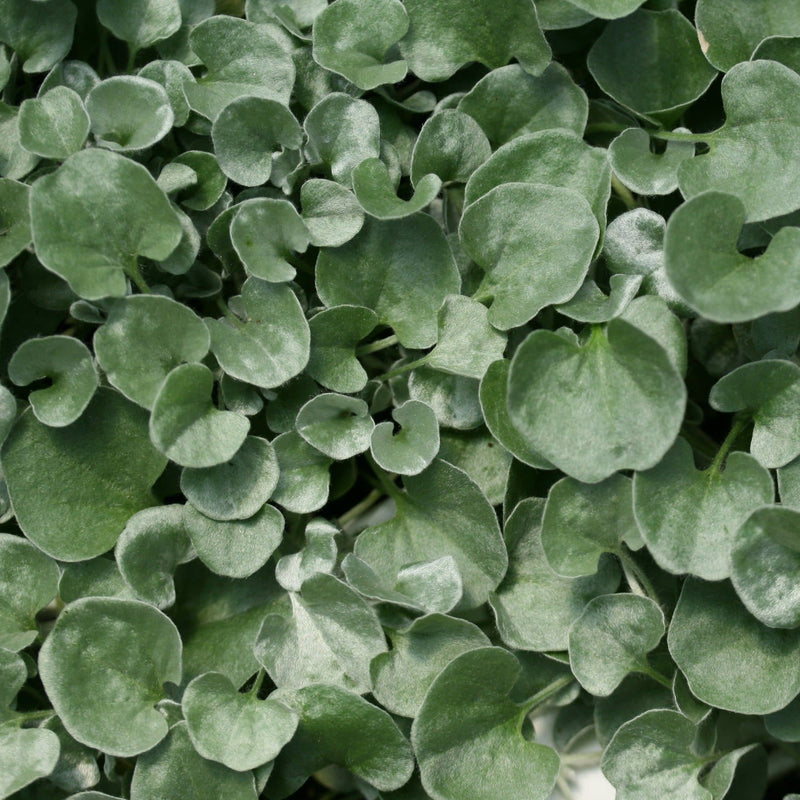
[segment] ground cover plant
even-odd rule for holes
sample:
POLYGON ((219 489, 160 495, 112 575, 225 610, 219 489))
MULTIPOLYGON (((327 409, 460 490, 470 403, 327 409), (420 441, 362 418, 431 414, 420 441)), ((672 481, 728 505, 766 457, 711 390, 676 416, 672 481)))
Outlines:
POLYGON ((598 763, 622 800, 798 800, 800 774, 800 3, 789 0, 234 0, 5 0, 0 5, 0 468, 0 798, 187 800, 308 798, 478 800, 569 798, 575 771, 598 763), (536 740, 543 715, 553 720, 553 746, 536 740))

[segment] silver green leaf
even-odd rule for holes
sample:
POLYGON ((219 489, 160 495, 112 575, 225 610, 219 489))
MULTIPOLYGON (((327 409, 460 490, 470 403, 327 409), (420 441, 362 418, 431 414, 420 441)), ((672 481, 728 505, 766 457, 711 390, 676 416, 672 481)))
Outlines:
POLYGON ((79 95, 70 88, 60 86, 52 89, 41 97, 24 100, 20 107, 18 120, 21 144, 26 150, 42 157, 63 160, 82 148, 90 131, 90 119, 79 95))

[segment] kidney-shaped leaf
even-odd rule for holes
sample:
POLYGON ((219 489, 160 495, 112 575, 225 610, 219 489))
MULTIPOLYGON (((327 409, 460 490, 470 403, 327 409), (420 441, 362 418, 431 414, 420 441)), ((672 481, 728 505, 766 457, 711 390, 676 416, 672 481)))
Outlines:
POLYGON ((781 628, 795 628, 800 626, 800 513, 781 506, 769 506, 755 510, 737 532, 731 555, 733 584, 740 598, 749 611, 767 626, 781 628))
POLYGON ((184 364, 172 370, 162 384, 154 400, 150 423, 150 434, 153 444, 172 461, 183 466, 199 468, 214 466, 230 460, 244 442, 250 426, 248 419, 240 414, 216 409, 211 398, 214 381, 212 372, 203 364, 184 364))
POLYGON ((59 560, 78 561, 99 555, 112 547, 131 515, 155 503, 150 489, 167 462, 149 441, 145 412, 112 390, 100 389, 83 415, 71 425, 61 428, 44 426, 28 410, 20 417, 3 445, 2 465, 10 496, 20 527, 37 546, 59 560))
POLYGON ((599 228, 589 203, 574 190, 538 184, 512 183, 495 187, 466 208, 459 231, 461 242, 468 255, 487 272, 477 291, 478 298, 491 300, 488 319, 491 324, 503 330, 523 325, 545 307, 569 300, 580 287, 589 267, 599 236, 599 228))
POLYGON ((461 573, 464 589, 463 608, 472 608, 485 602, 489 594, 499 583, 507 568, 507 556, 494 511, 476 484, 462 471, 446 462, 438 460, 421 473, 405 478, 406 493, 397 492, 395 499, 397 514, 390 520, 363 532, 356 541, 355 554, 364 561, 389 585, 394 585, 401 569, 409 564, 433 560, 449 554, 454 558, 461 573))
POLYGON ((669 650, 676 663, 686 677, 691 691, 701 701, 739 714, 767 714, 783 708, 800 692, 800 630, 770 629, 757 620, 742 604, 729 583, 707 583, 690 577, 685 583, 668 632, 669 650))
POLYGON ((101 149, 87 149, 73 155, 56 171, 37 180, 31 190, 31 221, 36 255, 46 267, 66 280, 76 293, 89 300, 125 295, 126 289, 125 271, 134 269, 137 255, 159 260, 166 259, 178 245, 182 235, 181 225, 168 200, 145 167, 121 155, 101 149))
POLYGON ((335 247, 343 245, 357 234, 363 225, 365 215, 354 195, 347 187, 333 181, 313 178, 304 182, 300 190, 303 220, 307 228, 311 245, 322 247, 335 247))
POLYGON ((279 687, 298 688, 319 682, 334 684, 363 693, 370 689, 369 664, 372 658, 387 649, 384 636, 374 610, 348 586, 330 575, 319 573, 305 580, 300 594, 290 593, 290 604, 265 617, 254 646, 256 656, 279 687))
POLYGON ((689 306, 706 318, 719 323, 740 322, 757 318, 772 312, 787 311, 800 303, 800 229, 785 226, 774 236, 763 255, 753 258, 738 252, 737 243, 745 218, 745 207, 736 196, 715 191, 709 191, 692 198, 672 214, 667 225, 664 247, 666 274, 674 289, 689 306))
POLYGON ((297 297, 288 286, 269 283, 258 278, 249 277, 242 286, 241 302, 236 309, 241 311, 240 317, 230 314, 219 320, 205 319, 211 335, 211 347, 222 369, 233 378, 264 388, 279 386, 302 371, 308 361, 310 348, 310 334, 308 325, 297 297))
MULTIPOLYGON (((39 633, 35 618, 36 613, 52 601, 58 591, 59 572, 55 562, 23 538, 7 534, 0 534, 0 648, 17 652, 32 643, 39 633)), ((5 704, 0 702, 0 718, 5 704)))
POLYGON ((646 469, 658 462, 677 437, 683 418, 686 399, 686 386, 664 349, 648 336, 620 318, 608 323, 605 332, 596 326, 589 340, 582 346, 550 331, 534 331, 516 352, 510 367, 508 403, 511 420, 531 446, 559 468, 580 481, 598 482, 620 469, 646 469))
POLYGON ((137 598, 163 609, 175 603, 175 589, 173 577, 178 566, 194 557, 191 541, 187 533, 182 505, 175 504, 144 509, 131 517, 116 543, 115 556, 121 574, 137 598))
POLYGON ((261 700, 254 694, 241 694, 228 678, 220 673, 210 672, 197 677, 186 688, 182 702, 189 735, 199 754, 208 759, 219 762, 233 770, 244 772, 273 760, 292 737, 298 724, 298 716, 286 706, 274 700, 261 700))
POLYGON ((165 696, 163 686, 165 682, 179 683, 181 679, 181 640, 177 628, 166 616, 152 606, 137 601, 106 598, 85 598, 74 602, 63 610, 40 652, 39 668, 43 684, 56 711, 70 734, 79 742, 117 756, 133 756, 151 749, 167 735, 168 721, 154 706, 165 696))
POLYGON ((271 174, 273 153, 279 151, 281 147, 297 149, 302 142, 302 132, 299 124, 283 102, 259 96, 241 96, 229 103, 220 111, 213 124, 211 134, 220 168, 231 179, 244 186, 258 186, 266 182, 271 174))
POLYGON ((174 125, 174 114, 165 88, 155 81, 137 76, 120 75, 109 78, 96 85, 86 97, 86 107, 91 123, 91 129, 98 144, 111 150, 126 151, 139 151, 151 146, 162 139, 174 125))
POLYGON ((646 656, 659 642, 665 633, 665 622, 663 612, 653 600, 637 595, 627 593, 603 595, 592 599, 569 630, 569 652, 571 669, 578 680, 587 691, 596 696, 609 696, 630 672, 653 673, 646 656))
POLYGON ((693 744, 698 732, 697 726, 677 711, 665 709, 653 709, 631 719, 619 728, 603 756, 601 769, 618 791, 618 800, 651 800, 656 797, 679 797, 683 800, 712 800, 712 795, 698 783, 699 774, 707 762, 693 751, 693 744))
POLYGON ((32 3, 27 0, 7 0, 0 12, 0 41, 10 45, 17 55, 25 73, 47 72, 66 56, 72 45, 77 12, 75 5, 69 0, 49 0, 32 3))
POLYGON ((238 98, 246 95, 274 100, 287 106, 294 85, 295 69, 292 59, 268 25, 260 25, 231 16, 220 14, 206 19, 195 26, 188 35, 191 48, 209 70, 195 82, 185 82, 184 89, 190 108, 213 121, 227 105, 238 98))
POLYGON ((770 473, 749 454, 734 451, 727 459, 724 470, 717 465, 703 471, 695 469, 692 447, 680 437, 658 465, 649 470, 637 472, 634 478, 634 511, 643 538, 655 560, 663 569, 677 574, 690 573, 708 580, 720 580, 729 576, 731 548, 738 529, 753 510, 773 501, 774 487, 770 473))
POLYGON ((440 440, 438 423, 434 411, 426 403, 416 400, 409 400, 392 410, 392 418, 401 429, 395 432, 395 424, 389 421, 378 423, 372 432, 370 446, 371 454, 380 467, 388 471, 404 475, 417 475, 430 465, 439 450, 440 440))
POLYGON ((429 205, 439 192, 442 182, 436 174, 422 176, 416 184, 414 196, 407 200, 403 200, 396 195, 387 166, 379 158, 368 158, 357 165, 352 172, 352 180, 354 193, 363 210, 369 215, 382 220, 399 219, 413 214, 429 205))
MULTIPOLYGON (((695 155, 695 146, 693 142, 671 141, 667 142, 664 152, 659 154, 651 151, 651 139, 647 132, 639 128, 629 128, 621 133, 609 146, 608 157, 613 170, 623 183, 636 193, 647 195, 666 195, 676 190, 678 186, 678 170, 681 164, 695 155)), ((646 209, 637 209, 633 212, 645 212, 646 209)))
POLYGON ((344 460, 365 451, 369 446, 374 423, 369 413, 369 406, 362 399, 331 393, 324 393, 315 396, 301 407, 296 419, 296 428, 298 433, 311 445, 334 460, 344 460))
POLYGON ((321 250, 317 263, 317 290, 326 306, 349 304, 370 308, 376 312, 379 322, 391 326, 404 346, 416 348, 430 347, 437 339, 437 313, 447 295, 460 292, 460 276, 448 243, 438 224, 428 215, 416 214, 399 220, 383 221, 367 220, 361 233, 341 248, 321 250))
POLYGON ((397 59, 385 64, 387 53, 405 34, 408 29, 408 16, 402 3, 397 0, 339 0, 339 2, 329 5, 315 18, 313 29, 313 57, 322 67, 343 76, 362 90, 369 90, 383 84, 399 83, 405 77, 407 69, 405 61, 397 59))
POLYGON ((320 508, 327 502, 330 485, 330 477, 329 470, 331 459, 307 443, 297 432, 292 430, 280 435, 273 440, 279 467, 279 480, 271 499, 293 513, 310 513, 320 508))
POLYGON ((111 306, 106 323, 97 330, 94 337, 95 354, 110 383, 136 403, 150 410, 161 385, 171 370, 185 362, 199 362, 208 352, 210 341, 206 327, 191 309, 167 297, 152 295, 135 295, 118 300, 111 306))
POLYGON ((134 0, 119 6, 112 0, 97 0, 97 14, 100 22, 118 38, 129 43, 134 51, 151 46, 177 32, 181 25, 181 5, 179 0, 134 0))
POLYGON ((433 4, 425 0, 406 0, 405 5, 410 21, 409 31, 400 44, 401 52, 408 62, 409 69, 424 81, 439 81, 447 79, 466 63, 477 60, 492 69, 504 66, 514 57, 531 73, 539 74, 550 61, 550 49, 539 26, 534 5, 524 0, 475 0, 467 4, 454 0, 441 0, 433 4))
POLYGON ((713 133, 698 135, 698 139, 710 143, 709 153, 684 161, 679 170, 680 191, 689 198, 709 189, 738 196, 744 205, 748 222, 758 221, 788 213, 800 207, 800 75, 776 62, 760 60, 736 65, 722 80, 722 96, 727 118, 723 127, 713 133))
POLYGON ((498 630, 504 643, 513 648, 537 651, 563 651, 567 649, 569 627, 582 612, 590 600, 599 595, 613 592, 619 584, 620 572, 611 556, 601 556, 596 574, 575 578, 566 578, 555 573, 548 563, 541 541, 541 526, 544 510, 544 501, 540 498, 530 498, 520 502, 506 521, 504 534, 509 552, 509 569, 502 583, 490 597, 490 604, 495 614, 498 630))
POLYGON ((42 157, 63 160, 82 148, 90 131, 90 120, 80 96, 69 87, 59 86, 52 89, 41 97, 24 100, 20 108, 18 120, 20 135, 20 142, 26 150, 42 157))
POLYGON ((436 800, 506 800, 511 797, 525 797, 531 800, 545 800, 553 788, 559 769, 559 756, 550 747, 527 740, 521 733, 522 722, 527 713, 525 707, 517 705, 508 696, 520 673, 519 661, 510 653, 500 648, 482 647, 465 652, 450 662, 434 681, 427 693, 412 727, 412 741, 417 757, 424 789, 436 800))
POLYGON ((98 385, 98 375, 91 353, 81 341, 69 336, 50 336, 26 340, 15 352, 8 365, 8 376, 15 385, 24 386, 44 378, 52 379, 52 386, 32 391, 28 398, 34 414, 41 422, 54 427, 63 427, 71 424, 81 416, 93 397, 98 385))
POLYGON ((277 799, 289 796, 300 787, 311 774, 331 764, 343 767, 361 779, 383 792, 399 788, 410 779, 415 761, 411 747, 389 714, 358 696, 339 687, 319 684, 286 693, 278 693, 276 697, 294 709, 300 715, 300 724, 294 737, 277 758, 267 789, 269 796, 277 799))
POLYGON ((256 800, 257 796, 252 772, 236 772, 221 764, 201 757, 190 738, 186 723, 180 722, 171 728, 165 739, 157 746, 137 759, 130 790, 130 800, 153 800, 185 796, 187 792, 187 787, 191 787, 193 800, 256 800))
POLYGON ((0 798, 4 799, 12 796, 29 784, 52 773, 59 759, 60 743, 57 735, 52 731, 44 729, 21 729, 14 723, 0 726, 0 798))
POLYGON ((751 452, 765 468, 781 468, 800 455, 800 368, 793 361, 774 359, 765 359, 745 364, 722 377, 712 388, 709 398, 710 405, 719 411, 730 412, 748 411, 753 415, 754 427, 750 448, 751 452))

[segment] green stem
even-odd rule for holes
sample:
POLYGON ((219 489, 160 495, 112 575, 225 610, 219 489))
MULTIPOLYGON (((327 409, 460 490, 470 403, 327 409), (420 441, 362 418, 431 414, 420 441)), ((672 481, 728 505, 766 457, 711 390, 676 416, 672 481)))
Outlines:
POLYGON ((595 766, 600 763, 602 755, 600 750, 595 752, 571 753, 561 754, 561 765, 573 767, 582 767, 595 766))
POLYGON ((259 671, 251 688, 248 693, 248 695, 257 697, 258 693, 262 686, 266 676, 266 670, 262 667, 259 671))
POLYGON ((749 416, 744 415, 735 419, 730 431, 721 445, 708 470, 715 474, 720 472, 735 441, 750 421, 749 416))
POLYGON ((356 355, 359 356, 366 355, 381 351, 398 343, 398 337, 394 334, 381 339, 379 339, 361 346, 356 349, 356 355))
POLYGON ((649 578, 630 555, 629 553, 624 550, 620 549, 616 554, 620 561, 627 581, 633 592, 650 598, 658 605, 661 606, 656 590, 649 578))
POLYGON ((560 773, 557 777, 556 782, 559 791, 562 795, 565 800, 576 800, 575 796, 572 792, 566 780, 560 773))
POLYGON ((140 291, 145 294, 152 294, 152 291, 142 275, 139 265, 137 256, 133 255, 126 270, 125 269, 127 275, 140 291))
POLYGON ((381 498, 385 496, 383 491, 379 489, 373 489, 366 497, 343 514, 338 519, 338 524, 341 529, 346 526, 375 505, 381 498))
POLYGON ((375 378, 375 380, 382 381, 387 381, 426 364, 430 355, 426 353, 426 355, 414 361, 402 365, 375 378))
POLYGON ((52 709, 45 710, 31 711, 18 714, 12 721, 21 725, 26 722, 39 720, 54 716, 56 712, 52 709))
POLYGON ((365 456, 380 484, 383 488, 384 492, 397 501, 403 497, 403 492, 393 481, 389 474, 384 471, 375 461, 371 454, 368 451, 365 456))
POLYGON ((681 141, 698 143, 699 142, 707 142, 711 139, 712 135, 708 133, 704 134, 684 133, 684 132, 660 130, 661 131, 653 131, 651 130, 647 133, 653 138, 665 141, 681 141))
POLYGON ((572 675, 568 675, 557 679, 528 699, 521 708, 519 722, 520 728, 529 714, 537 707, 541 705, 572 683, 574 679, 572 675))
POLYGON ((716 442, 701 429, 685 425, 681 429, 680 435, 699 453, 711 462, 717 454, 718 446, 716 442))
POLYGON ((611 180, 611 184, 614 191, 629 211, 639 207, 639 204, 630 190, 620 180, 617 175, 612 173, 611 180))
POLYGON ((216 300, 216 304, 225 317, 239 327, 243 327, 246 323, 240 318, 232 312, 221 296, 217 296, 216 300))
POLYGON ((138 53, 138 49, 131 46, 129 46, 129 52, 128 59, 126 67, 126 72, 131 73, 135 70, 135 63, 136 57, 138 53))
POLYGON ((672 682, 664 675, 649 664, 644 663, 639 665, 638 671, 648 676, 663 686, 671 691, 672 689, 672 682))

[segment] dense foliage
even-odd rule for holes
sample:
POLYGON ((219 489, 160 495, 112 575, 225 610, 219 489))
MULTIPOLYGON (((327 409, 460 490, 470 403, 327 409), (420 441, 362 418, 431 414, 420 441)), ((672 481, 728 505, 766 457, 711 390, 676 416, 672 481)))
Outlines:
POLYGON ((4 0, 0 4, 0 440, 0 798, 194 800, 343 796, 390 800, 545 800, 554 788, 568 798, 574 770, 598 762, 621 800, 760 800, 800 788, 800 2, 782 0, 246 0, 4 0), (535 740, 541 714, 554 715, 553 747, 535 740))

